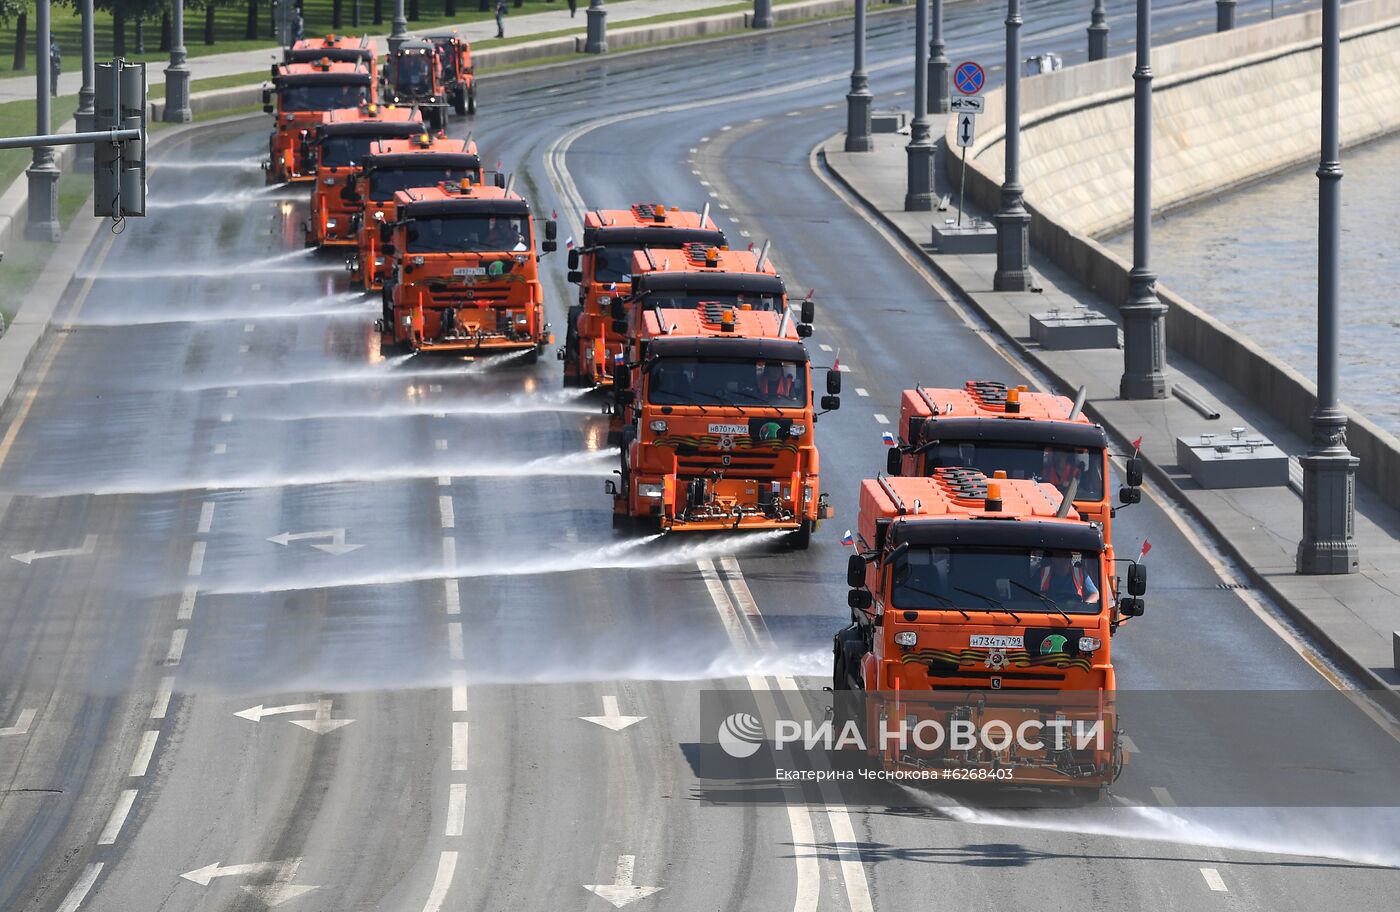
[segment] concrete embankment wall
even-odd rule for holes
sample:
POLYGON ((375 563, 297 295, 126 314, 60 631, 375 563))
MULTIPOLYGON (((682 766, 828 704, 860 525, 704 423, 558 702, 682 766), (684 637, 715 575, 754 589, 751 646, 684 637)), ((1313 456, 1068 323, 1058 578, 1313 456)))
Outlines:
MULTIPOLYGON (((1241 183, 1318 158, 1320 121, 1320 13, 1308 13, 1154 48, 1154 206, 1158 211, 1196 202, 1241 183)), ((1073 276, 1117 306, 1126 298, 1130 265, 1093 240, 1131 225, 1133 177, 1133 58, 1130 54, 1022 80, 1021 178, 1032 215, 1031 243, 1073 276)), ((1162 285, 1158 294, 1168 306, 1167 343, 1171 350, 1207 367, 1305 438, 1309 434, 1316 387, 1303 375, 1162 285)), ((1343 6, 1342 139, 1351 146, 1400 129, 1400 0, 1362 0, 1343 6)), ((987 113, 978 118, 978 139, 969 152, 967 190, 970 200, 985 211, 995 211, 1004 167, 1004 96, 1000 89, 987 94, 987 113)), ((1349 447, 1361 460, 1361 479, 1388 503, 1400 509, 1400 440, 1350 409, 1349 447)), ((957 180, 961 162, 950 153, 947 166, 957 180)), ((955 148, 950 121, 948 147, 955 148)))

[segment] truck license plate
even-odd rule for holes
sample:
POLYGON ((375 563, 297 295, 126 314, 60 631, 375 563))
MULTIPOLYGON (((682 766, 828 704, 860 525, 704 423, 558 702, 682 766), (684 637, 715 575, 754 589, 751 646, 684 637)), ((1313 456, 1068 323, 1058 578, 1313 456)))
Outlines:
POLYGON ((484 267, 457 267, 453 269, 453 276, 466 276, 485 275, 486 271, 484 267))
POLYGON ((745 424, 709 424, 709 433, 713 434, 730 435, 748 435, 748 426, 745 424))
POLYGON ((970 647, 977 648, 1008 649, 1024 649, 1024 640, 1022 636, 1000 635, 970 635, 970 647))

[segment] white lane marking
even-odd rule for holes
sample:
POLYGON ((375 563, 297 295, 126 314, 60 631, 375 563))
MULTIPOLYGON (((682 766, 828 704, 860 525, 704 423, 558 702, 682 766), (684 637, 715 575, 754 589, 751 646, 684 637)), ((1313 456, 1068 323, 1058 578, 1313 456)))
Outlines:
POLYGON ((455 538, 445 535, 442 539, 442 552, 444 567, 451 571, 456 565, 456 543, 455 538))
POLYGON ((450 654, 452 659, 460 661, 464 658, 462 624, 455 622, 448 624, 449 644, 450 654))
POLYGON ((620 908, 658 892, 665 888, 634 885, 635 855, 619 855, 612 884, 584 884, 583 887, 606 901, 616 908, 620 908))
POLYGON ((688 151, 692 154, 698 153, 699 150, 698 147, 690 147, 688 151))
POLYGON ((248 353, 250 350, 250 346, 246 344, 239 345, 239 353, 248 353))
MULTIPOLYGON (((719 209, 728 211, 730 208, 729 204, 719 203, 719 209)), ((730 220, 736 224, 739 222, 731 217, 730 220)))
POLYGON ((879 424, 886 425, 890 424, 889 418, 885 415, 881 413, 874 413, 873 417, 879 424))
POLYGON ((742 611, 741 619, 746 621, 754 642, 761 648, 769 648, 773 645, 764 620, 754 598, 745 581, 737 561, 732 555, 722 557, 721 564, 724 571, 724 578, 733 592, 737 605, 742 611))
POLYGON ((180 603, 177 612, 177 620, 188 620, 192 618, 197 595, 197 587, 194 585, 187 585, 183 591, 180 603))
POLYGON ((787 112, 785 116, 790 117, 797 117, 802 115, 803 111, 790 111, 792 112, 787 112))
POLYGON ((702 136, 698 142, 704 143, 710 141, 711 136, 702 136))
POLYGON ((719 129, 723 132, 732 130, 732 125, 724 125, 719 129))
POLYGON ((692 169, 692 174, 696 176, 700 176, 702 173, 700 170, 696 169, 692 169))
POLYGON ((438 497, 442 529, 452 529, 455 525, 455 517, 453 501, 451 495, 444 495, 438 497))
POLYGON ((97 840, 97 845, 111 845, 116 841, 138 794, 138 789, 126 789, 121 792, 112 813, 97 840))
POLYGON ((430 893, 423 908, 423 912, 440 912, 454 876, 458 855, 456 851, 443 851, 440 856, 438 867, 430 893))
POLYGON ((1120 740, 1123 751, 1130 753, 1141 753, 1132 738, 1126 734, 1121 736, 1120 740))
POLYGON ((845 807, 840 805, 829 805, 826 811, 831 828, 851 912, 873 912, 873 905, 863 864, 849 815, 845 807))
POLYGON ((443 386, 440 384, 428 384, 428 391, 431 393, 439 393, 443 391, 443 386))
POLYGON ((451 770, 456 771, 464 771, 468 769, 468 722, 452 722, 451 770))
POLYGON ((31 708, 21 709, 18 715, 15 724, 11 726, 0 728, 0 737, 26 734, 30 727, 37 713, 37 709, 31 708))
POLYGON ((169 703, 173 692, 174 676, 166 676, 161 679, 149 718, 156 719, 164 719, 168 710, 169 703))
POLYGON ((226 391, 226 398, 230 399, 234 399, 238 397, 239 393, 238 389, 231 388, 226 391))
POLYGON ((206 534, 210 532, 215 508, 215 501, 205 501, 201 506, 201 512, 197 527, 197 534, 206 534))
POLYGON ((1159 806, 1166 807, 1175 807, 1176 803, 1166 788, 1153 786, 1150 790, 1157 801, 1159 806))
POLYGON ((869 393, 867 389, 859 387, 855 389, 856 394, 860 397, 868 397, 869 393))
POLYGON ((459 581, 456 579, 446 579, 444 583, 445 611, 447 615, 459 615, 461 610, 460 602, 459 581))
POLYGON ((738 647, 747 652, 750 647, 745 629, 716 571, 712 561, 708 559, 701 559, 696 562, 722 623, 732 642, 738 647))
POLYGON ((452 711, 463 713, 468 712, 468 693, 464 671, 454 670, 452 674, 452 711))
POLYGON ((719 199, 719 193, 712 190, 707 193, 712 198, 719 199))
POLYGON ((432 417, 437 419, 441 419, 445 418, 446 414, 444 411, 439 411, 432 413, 432 417))
POLYGON ((223 443, 219 443, 214 446, 213 451, 214 455, 221 455, 226 453, 227 449, 227 444, 223 443))
POLYGON ((244 333, 250 333, 254 332, 255 327, 253 323, 246 323, 244 326, 244 333))
MULTIPOLYGON (((712 186, 710 182, 702 179, 699 183, 703 186, 707 187, 712 186)), ((699 174, 698 170, 695 174, 699 174)))
POLYGON ((57 912, 76 912, 90 891, 100 873, 104 867, 104 863, 99 862, 87 865, 68 893, 57 912))
MULTIPOLYGON (((827 104, 822 106, 822 110, 831 110, 837 108, 837 104, 827 104)), ((899 92, 895 94, 900 94, 899 92)))
POLYGON ((751 233, 746 230, 742 230, 739 232, 742 237, 751 237, 751 233))
POLYGON ((173 631, 167 655, 164 661, 165 665, 175 665, 179 663, 182 657, 188 631, 184 628, 178 628, 173 631))
POLYGON ((1202 867, 1200 871, 1211 891, 1220 892, 1228 892, 1228 889, 1216 868, 1202 867))
POLYGON ((615 732, 620 731, 648 718, 644 716, 625 716, 620 713, 617 695, 604 695, 602 699, 604 713, 600 716, 583 716, 579 718, 615 732))
POLYGON ((145 776, 160 734, 160 730, 150 730, 143 732, 141 741, 128 774, 131 777, 141 777, 145 776))
POLYGON ((343 528, 296 533, 284 532, 265 540, 285 547, 294 541, 305 541, 313 539, 330 538, 330 543, 314 543, 311 547, 334 556, 340 556, 363 547, 363 544, 347 544, 347 531, 343 528))
POLYGON ((302 857, 295 857, 284 860, 227 865, 216 862, 198 869, 182 873, 181 878, 206 887, 216 878, 268 873, 273 873, 277 882, 285 882, 293 878, 302 861, 302 857))
POLYGON ((820 872, 819 863, 813 849, 807 848, 804 855, 804 847, 814 847, 815 839, 809 812, 804 805, 787 804, 787 811, 794 844, 794 856, 797 867, 796 897, 793 908, 795 912, 814 912, 818 907, 820 892, 820 872))
POLYGON ((450 476, 438 476, 438 485, 441 487, 449 487, 451 484, 451 480, 450 476))
POLYGON ((447 441, 444 439, 438 439, 434 441, 435 450, 444 451, 447 449, 447 441))
POLYGON ((818 346, 821 351, 825 352, 829 352, 833 351, 832 346, 823 343, 818 346))
POLYGON ((467 786, 462 783, 454 783, 449 786, 447 817, 444 835, 449 837, 462 836, 465 831, 465 814, 466 808, 467 786))
POLYGON ((90 554, 94 551, 98 535, 86 535, 82 546, 75 548, 64 549, 41 552, 33 550, 18 554, 11 555, 11 558, 27 565, 31 564, 37 560, 74 556, 84 556, 90 554))
POLYGON ((204 541, 199 541, 192 544, 187 574, 190 576, 199 576, 202 571, 207 545, 204 541))

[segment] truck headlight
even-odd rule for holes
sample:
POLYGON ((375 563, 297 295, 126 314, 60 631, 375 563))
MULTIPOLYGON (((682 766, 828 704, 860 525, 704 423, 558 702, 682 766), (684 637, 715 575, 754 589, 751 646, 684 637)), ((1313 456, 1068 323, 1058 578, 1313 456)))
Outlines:
POLYGON ((405 314, 402 318, 402 322, 405 327, 412 327, 412 319, 411 315, 405 314))
POLYGON ((325 177, 323 180, 323 184, 329 186, 333 186, 336 182, 336 177, 325 177))
POLYGON ((1101 639, 1092 636, 1081 636, 1078 641, 1078 651, 1081 653, 1092 653, 1102 646, 1101 639))
POLYGON ((373 215, 374 219, 382 222, 385 218, 385 213, 381 210, 376 210, 373 215))
POLYGON ((332 229, 337 228, 338 222, 335 218, 331 218, 326 220, 326 226, 328 229, 332 229))
POLYGON ((374 260, 374 266, 384 266, 384 258, 381 256, 376 256, 374 260))
POLYGON ((660 498, 662 495, 662 485, 658 484, 640 484, 638 487, 639 496, 649 498, 660 498))
POLYGON ((415 256, 412 260, 413 265, 418 266, 424 265, 425 261, 423 256, 415 256))
POLYGON ((894 639, 896 644, 906 647, 911 647, 917 645, 917 634, 913 631, 901 631, 895 635, 894 639))
POLYGON ((656 433, 665 433, 668 429, 668 425, 667 421, 660 419, 650 421, 649 426, 650 430, 656 433))
POLYGON ((599 305, 605 307, 611 305, 612 297, 609 295, 600 295, 598 299, 599 305))
POLYGON ((792 424, 789 429, 790 436, 795 437, 800 437, 806 434, 806 425, 796 424, 792 424))

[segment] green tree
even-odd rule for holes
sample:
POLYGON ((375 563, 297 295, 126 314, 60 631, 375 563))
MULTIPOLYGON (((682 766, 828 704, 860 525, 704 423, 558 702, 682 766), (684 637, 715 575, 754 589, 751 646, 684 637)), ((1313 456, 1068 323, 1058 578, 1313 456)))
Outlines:
POLYGON ((234 0, 197 0, 195 7, 203 10, 204 14, 203 41, 204 45, 212 45, 216 43, 216 10, 221 7, 229 5, 234 0))
POLYGON ((26 46, 28 35, 28 13, 33 0, 0 0, 0 24, 9 25, 13 20, 16 29, 13 59, 13 70, 22 70, 26 65, 26 46))
POLYGON ((97 9, 109 12, 113 18, 113 56, 125 56, 127 51, 126 36, 126 25, 129 20, 136 22, 138 30, 136 52, 142 52, 142 35, 141 24, 146 17, 160 14, 168 8, 168 0, 94 0, 97 9))

